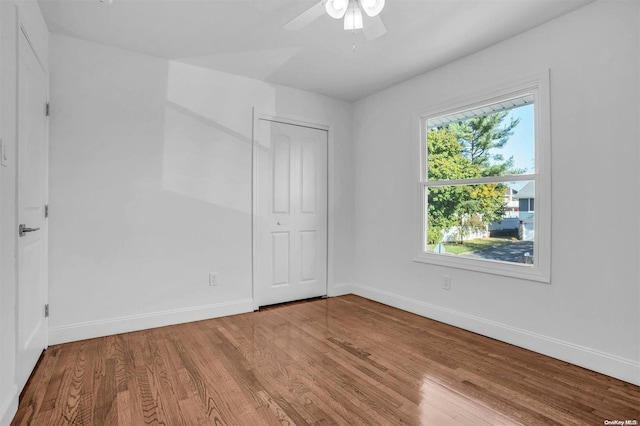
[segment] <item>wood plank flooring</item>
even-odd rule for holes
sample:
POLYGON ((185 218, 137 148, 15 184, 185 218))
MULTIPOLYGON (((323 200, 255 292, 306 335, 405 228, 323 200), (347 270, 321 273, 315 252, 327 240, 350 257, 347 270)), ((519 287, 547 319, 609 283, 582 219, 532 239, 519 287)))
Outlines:
POLYGON ((603 425, 605 420, 640 420, 640 387, 537 354, 355 296, 350 295, 276 307, 257 312, 76 342, 49 347, 33 375, 12 425, 292 425, 321 424, 360 425, 603 425))

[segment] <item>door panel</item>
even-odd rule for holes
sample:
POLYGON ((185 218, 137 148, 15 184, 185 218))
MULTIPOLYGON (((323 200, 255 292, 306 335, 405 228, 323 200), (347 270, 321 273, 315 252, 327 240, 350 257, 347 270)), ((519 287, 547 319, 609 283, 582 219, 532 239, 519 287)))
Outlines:
POLYGON ((327 131, 265 120, 260 120, 256 148, 256 178, 255 217, 256 232, 254 239, 256 257, 254 261, 255 273, 255 295, 259 306, 318 296, 326 295, 327 241, 327 131))
POLYGON ((300 233, 301 239, 300 238, 301 270, 301 282, 307 282, 314 281, 317 276, 317 257, 316 248, 317 246, 316 231, 303 231, 300 233))
POLYGON ((26 382, 42 351, 47 345, 47 320, 44 316, 44 307, 47 302, 47 224, 44 213, 47 196, 48 128, 45 113, 47 94, 47 76, 25 34, 21 29, 19 36, 18 58, 19 65, 18 84, 18 222, 33 230, 18 237, 17 264, 18 268, 17 315, 17 358, 16 381, 20 389, 26 382))
POLYGON ((273 277, 272 286, 276 287, 289 286, 290 270, 290 237, 289 232, 274 232, 271 234, 273 243, 272 247, 273 271, 273 277))
POLYGON ((290 183, 291 179, 290 168, 291 157, 290 152, 290 142, 289 138, 283 135, 278 135, 273 146, 273 213, 289 214, 290 210, 290 183))
POLYGON ((315 141, 307 139, 301 142, 301 191, 302 202, 301 209, 301 213, 316 213, 317 191, 317 177, 316 158, 317 154, 315 141))

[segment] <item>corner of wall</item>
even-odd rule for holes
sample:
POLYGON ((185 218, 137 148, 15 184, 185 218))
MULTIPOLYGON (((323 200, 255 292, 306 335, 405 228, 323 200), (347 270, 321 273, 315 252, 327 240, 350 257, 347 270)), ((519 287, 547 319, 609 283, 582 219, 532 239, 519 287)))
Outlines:
POLYGON ((341 296, 353 293, 353 289, 354 283, 342 283, 334 285, 332 288, 329 288, 328 295, 328 297, 334 297, 341 296))

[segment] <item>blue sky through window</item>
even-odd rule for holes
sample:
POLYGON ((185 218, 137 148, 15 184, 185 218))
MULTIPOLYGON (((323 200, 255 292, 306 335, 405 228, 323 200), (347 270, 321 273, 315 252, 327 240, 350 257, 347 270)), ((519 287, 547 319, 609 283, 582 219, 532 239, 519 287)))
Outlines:
MULTIPOLYGON (((535 130, 534 121, 534 105, 530 104, 524 106, 512 109, 504 120, 504 123, 509 123, 511 118, 515 119, 520 118, 520 121, 514 130, 512 136, 502 149, 498 150, 494 150, 493 154, 500 153, 506 159, 513 156, 515 168, 524 169, 526 173, 534 173, 535 169, 534 130, 535 130)), ((518 182, 511 186, 518 191, 526 182, 518 182)))

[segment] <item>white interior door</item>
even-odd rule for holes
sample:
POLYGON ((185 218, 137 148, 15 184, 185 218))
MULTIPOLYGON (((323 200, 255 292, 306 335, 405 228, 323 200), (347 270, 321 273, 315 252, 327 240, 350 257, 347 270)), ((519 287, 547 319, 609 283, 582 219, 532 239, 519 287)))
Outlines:
POLYGON ((254 237, 255 251, 254 267, 255 295, 260 306, 326 295, 327 291, 327 158, 328 132, 325 130, 259 119, 255 158, 256 162, 255 233, 254 237))
POLYGON ((25 384, 42 351, 47 345, 47 321, 43 311, 47 300, 47 222, 45 216, 45 206, 47 198, 48 128, 46 114, 47 90, 47 75, 24 32, 20 30, 18 50, 19 71, 18 76, 18 183, 17 217, 19 223, 17 260, 18 268, 17 311, 17 362, 16 381, 20 389, 25 384))

